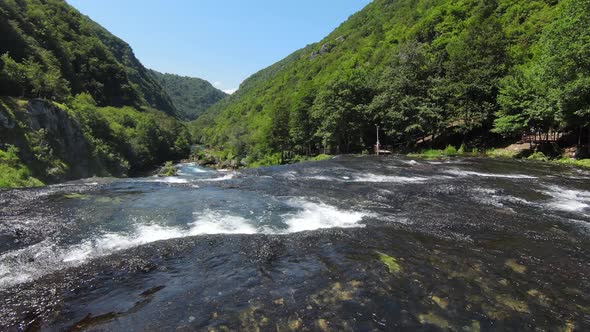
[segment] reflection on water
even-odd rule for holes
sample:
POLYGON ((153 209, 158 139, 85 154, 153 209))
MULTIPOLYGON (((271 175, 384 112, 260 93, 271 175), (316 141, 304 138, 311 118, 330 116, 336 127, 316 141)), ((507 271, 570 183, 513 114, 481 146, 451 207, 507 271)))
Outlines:
POLYGON ((43 188, 0 191, 0 296, 6 301, 0 305, 0 328, 152 330, 179 329, 348 330, 444 329, 472 331, 496 329, 584 330, 590 327, 590 254, 590 173, 573 168, 537 163, 498 160, 456 159, 439 162, 410 160, 402 158, 340 157, 328 161, 223 173, 191 164, 179 165, 179 176, 166 178, 94 179, 43 188))

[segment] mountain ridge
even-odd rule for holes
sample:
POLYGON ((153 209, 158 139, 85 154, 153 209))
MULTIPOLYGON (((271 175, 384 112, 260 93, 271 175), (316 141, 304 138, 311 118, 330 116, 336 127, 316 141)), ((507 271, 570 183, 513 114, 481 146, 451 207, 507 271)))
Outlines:
POLYGON ((185 120, 194 120, 216 103, 226 97, 226 93, 216 88, 209 82, 203 79, 194 77, 186 76, 170 73, 162 73, 149 68, 149 72, 163 88, 170 97, 174 105, 178 112, 178 116, 185 120))

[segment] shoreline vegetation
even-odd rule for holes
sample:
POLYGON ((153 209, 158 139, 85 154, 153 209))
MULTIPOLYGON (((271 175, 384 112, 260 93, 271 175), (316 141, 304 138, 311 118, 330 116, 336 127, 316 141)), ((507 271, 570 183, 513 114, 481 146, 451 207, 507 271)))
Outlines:
MULTIPOLYGON (((472 157, 496 159, 497 158, 536 161, 575 166, 582 168, 590 168, 590 159, 575 159, 568 156, 568 149, 559 149, 560 153, 552 157, 536 149, 526 149, 510 146, 502 148, 476 149, 478 148, 468 149, 463 145, 457 148, 449 144, 445 149, 423 149, 408 153, 395 153, 398 155, 413 158, 433 160, 457 157, 472 157)), ((302 156, 296 155, 290 158, 284 158, 281 162, 281 156, 277 155, 273 158, 266 159, 266 163, 256 162, 248 163, 248 159, 244 158, 240 160, 236 157, 232 158, 226 152, 203 148, 196 148, 189 159, 183 160, 183 162, 194 162, 201 166, 219 169, 237 169, 294 164, 299 162, 327 160, 342 154, 320 154, 316 156, 302 156)), ((367 150, 362 153, 356 155, 369 155, 367 150)))
POLYGON ((185 124, 175 118, 155 109, 147 108, 99 106, 89 94, 81 94, 71 97, 63 103, 42 99, 24 99, 0 96, 0 188, 33 187, 92 177, 124 177, 142 172, 156 167, 169 160, 180 160, 190 155, 190 136, 185 124))
POLYGON ((192 152, 189 158, 182 162, 194 162, 201 166, 219 169, 233 169, 254 168, 268 166, 274 166, 298 163, 298 162, 319 161, 329 159, 336 155, 320 154, 313 156, 289 155, 279 153, 269 156, 263 160, 254 161, 250 158, 240 158, 231 154, 226 151, 220 151, 212 149, 199 147, 195 147, 192 152))
POLYGON ((540 151, 536 151, 532 149, 493 148, 484 150, 474 149, 468 151, 463 146, 458 149, 451 145, 443 149, 425 149, 418 152, 409 153, 405 156, 412 158, 429 159, 441 159, 453 157, 472 157, 495 158, 513 159, 535 161, 547 162, 565 165, 570 165, 585 168, 590 168, 590 159, 575 159, 570 157, 563 153, 555 157, 551 157, 540 151))

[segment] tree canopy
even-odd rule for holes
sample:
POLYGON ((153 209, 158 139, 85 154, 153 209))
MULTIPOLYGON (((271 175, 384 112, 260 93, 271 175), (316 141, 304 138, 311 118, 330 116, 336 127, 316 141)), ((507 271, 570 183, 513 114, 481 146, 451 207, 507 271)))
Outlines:
POLYGON ((344 152, 359 151, 375 143, 375 124, 384 129, 382 140, 391 145, 411 147, 428 137, 433 144, 468 143, 475 145, 504 138, 518 137, 527 132, 562 130, 588 132, 590 127, 589 16, 589 0, 541 0, 525 1, 503 0, 376 0, 350 18, 320 42, 306 47, 247 79, 236 93, 216 105, 193 124, 192 131, 196 139, 213 147, 258 160, 285 150, 302 154, 321 151, 344 152))
POLYGON ((173 115, 176 111, 170 98, 158 83, 135 57, 130 46, 82 14, 62 0, 2 0, 0 4, 0 53, 2 57, 0 63, 0 96, 40 97, 62 101, 69 96, 87 92, 102 106, 133 106, 138 107, 149 106, 173 115))

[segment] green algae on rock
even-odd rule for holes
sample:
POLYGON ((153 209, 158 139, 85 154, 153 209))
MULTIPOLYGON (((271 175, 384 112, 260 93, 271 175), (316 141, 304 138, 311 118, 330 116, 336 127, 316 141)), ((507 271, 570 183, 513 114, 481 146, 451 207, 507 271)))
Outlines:
POLYGON ((388 267, 390 273, 395 274, 399 274, 402 270, 402 269, 397 259, 393 257, 381 252, 377 252, 380 261, 388 267))

